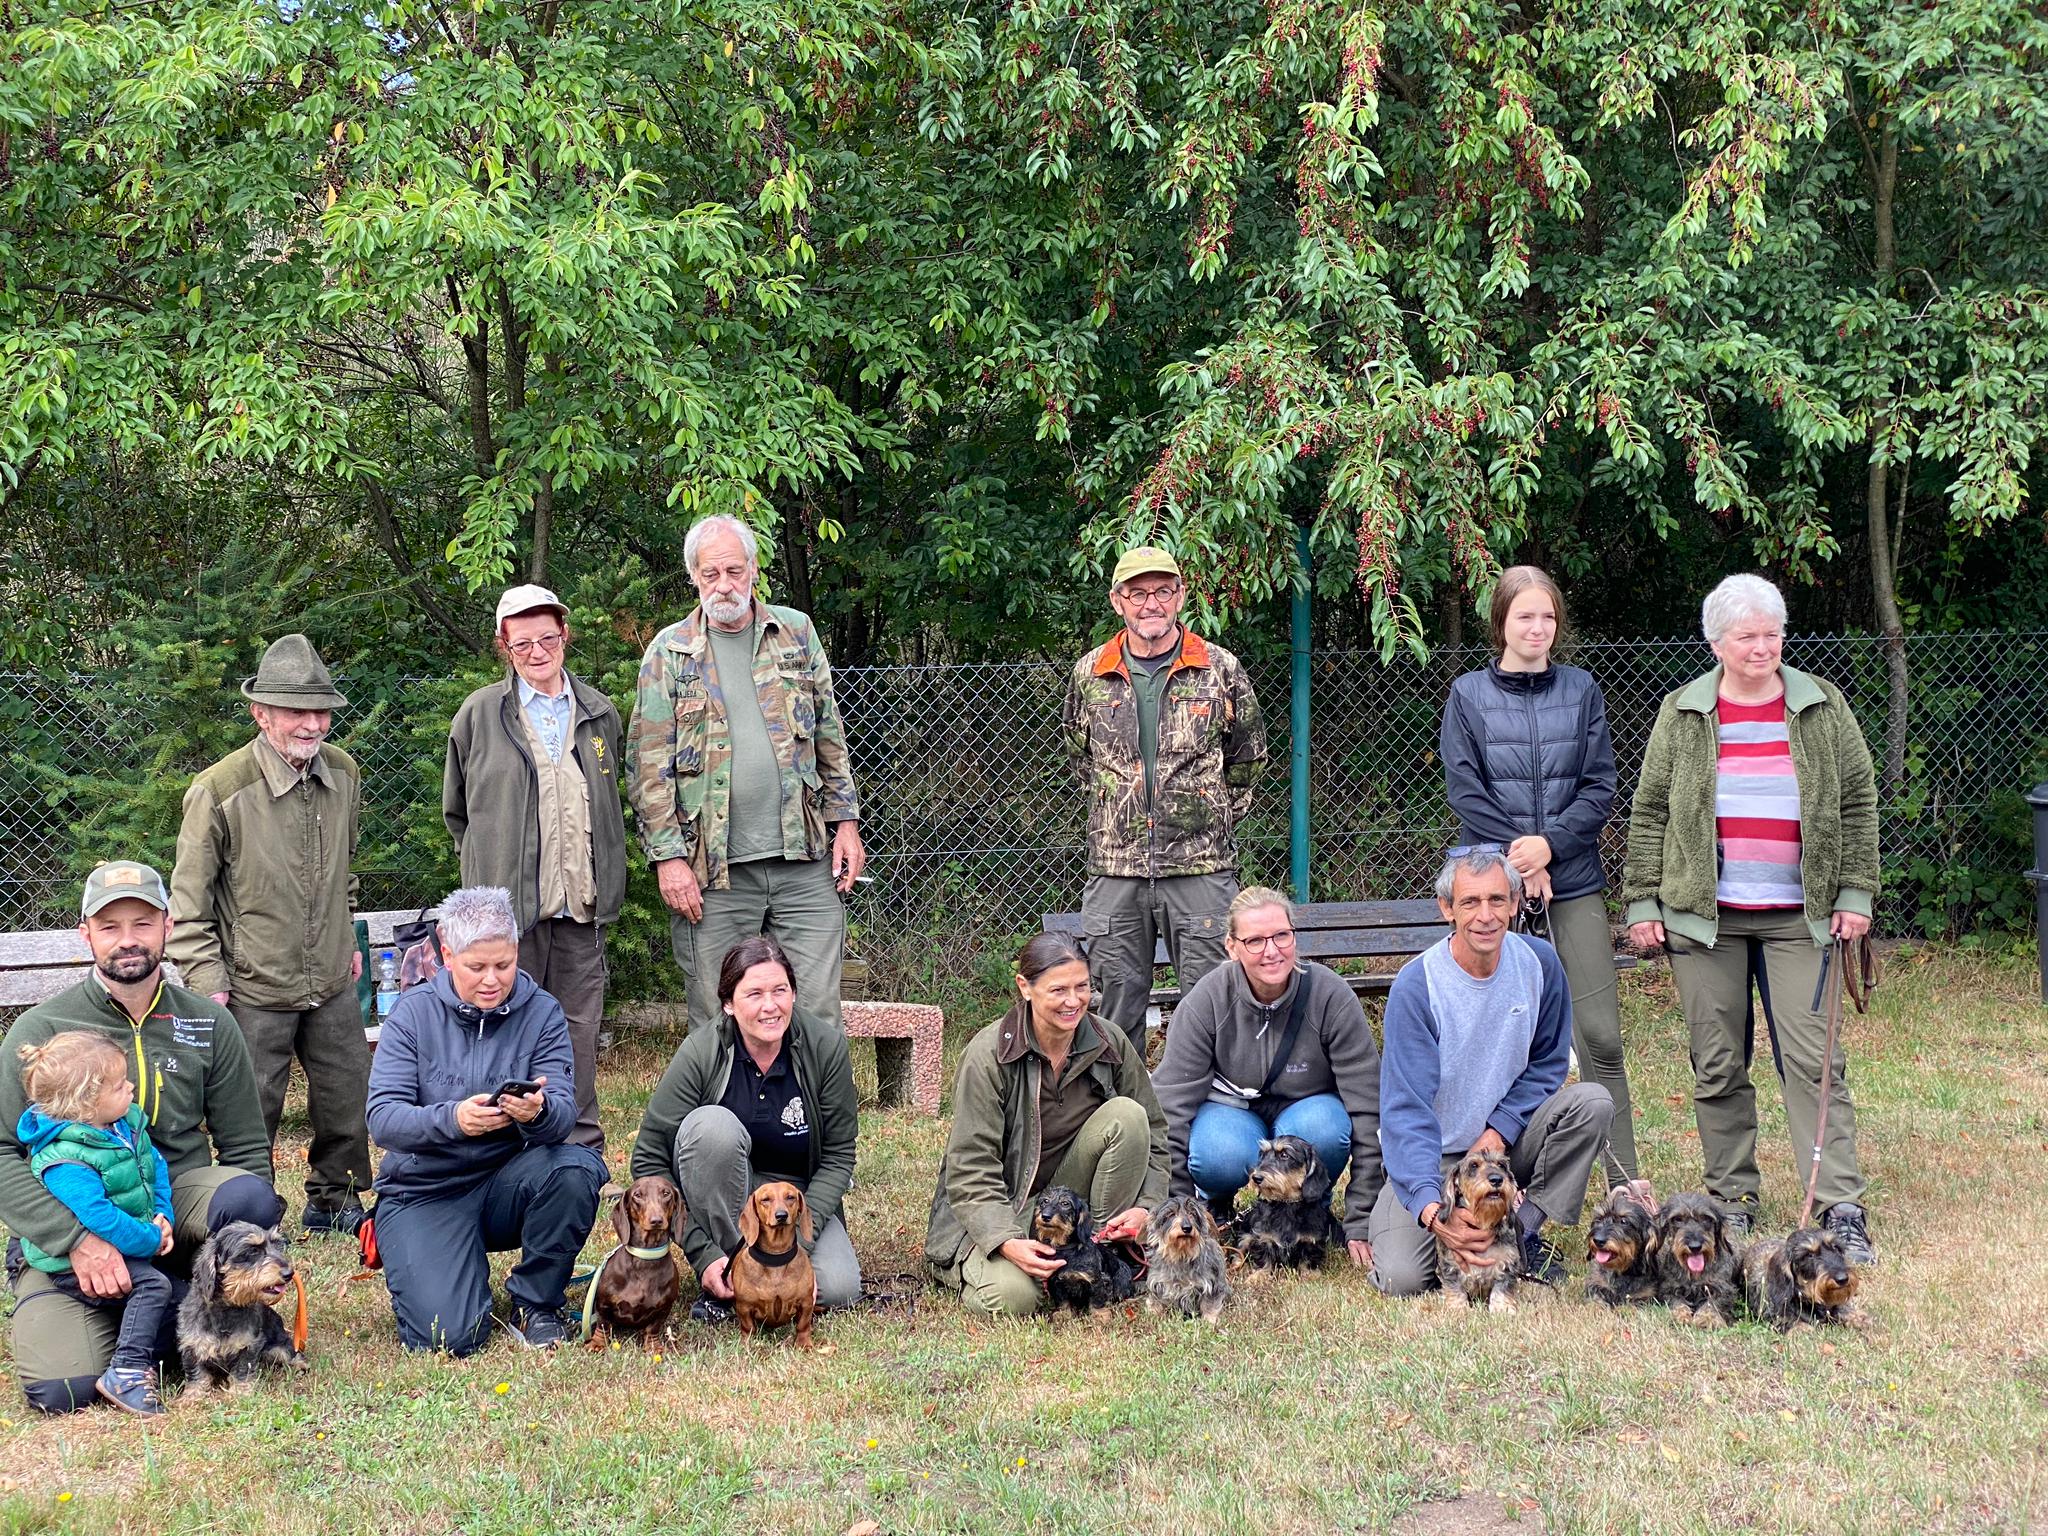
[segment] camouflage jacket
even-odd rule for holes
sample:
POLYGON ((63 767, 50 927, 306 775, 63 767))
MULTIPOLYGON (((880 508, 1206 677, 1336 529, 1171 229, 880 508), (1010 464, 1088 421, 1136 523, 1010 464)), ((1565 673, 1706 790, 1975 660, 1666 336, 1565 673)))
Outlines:
MULTIPOLYGON (((685 857, 706 889, 727 889, 731 746, 727 710, 699 608, 653 638, 640 669, 626 749, 633 770, 630 792, 643 845, 650 863, 685 857)), ((780 770, 784 857, 815 860, 827 854, 827 824, 859 821, 859 808, 828 661, 808 616, 793 609, 757 603, 758 632, 752 678, 780 770)))
POLYGON ((1251 787, 1263 770, 1266 747, 1258 703, 1244 667, 1231 653, 1184 630, 1183 648, 1172 666, 1161 703, 1153 795, 1148 802, 1135 699, 1121 634, 1079 659, 1064 703, 1062 727, 1069 752, 1089 791, 1088 870, 1092 875, 1161 878, 1236 869, 1235 829, 1251 806, 1251 787))

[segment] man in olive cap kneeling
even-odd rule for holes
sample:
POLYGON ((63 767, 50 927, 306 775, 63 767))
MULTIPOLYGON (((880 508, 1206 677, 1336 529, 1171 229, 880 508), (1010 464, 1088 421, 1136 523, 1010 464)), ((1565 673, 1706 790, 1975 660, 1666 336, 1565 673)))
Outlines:
POLYGON ((273 642, 242 689, 258 731, 254 740, 198 775, 186 793, 172 884, 170 953, 189 987, 229 1007, 247 1039, 267 1133, 274 1144, 294 1054, 305 1068, 312 1130, 304 1221, 307 1232, 355 1233, 365 1215, 359 1194, 372 1184, 366 1122, 369 1055, 354 987, 362 967, 351 924, 358 883, 350 869, 358 838, 360 773, 351 756, 326 742, 334 709, 347 705, 307 636, 292 633, 273 642))

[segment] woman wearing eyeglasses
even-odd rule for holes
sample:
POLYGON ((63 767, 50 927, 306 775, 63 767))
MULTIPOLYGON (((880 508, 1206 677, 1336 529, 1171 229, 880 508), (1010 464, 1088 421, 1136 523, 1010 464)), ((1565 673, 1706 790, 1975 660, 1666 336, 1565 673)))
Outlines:
POLYGON ((1227 1221, 1266 1139, 1296 1135, 1313 1146, 1334 1184, 1350 1164, 1344 1223, 1349 1255, 1360 1266, 1370 1265, 1369 1216, 1384 1178, 1379 1143, 1379 1055, 1362 1007, 1346 982, 1320 963, 1301 959, 1290 901, 1276 890, 1255 886, 1242 890, 1228 908, 1225 947, 1231 961, 1202 977, 1176 1007, 1152 1086, 1167 1120, 1171 1193, 1201 1192, 1220 1221, 1227 1221))
POLYGON ((606 973, 602 931, 618 919, 625 889, 626 847, 618 777, 622 723, 612 700, 566 671, 567 610, 553 592, 534 584, 507 590, 497 605, 496 649, 510 669, 504 680, 475 691, 463 702, 452 723, 444 770, 444 817, 460 855, 463 886, 498 886, 511 891, 520 928, 519 967, 560 1003, 568 1022, 578 1117, 568 1141, 603 1153, 595 1086, 597 1036, 602 1019, 606 973))
POLYGON ((1460 843, 1498 848, 1522 877, 1525 892, 1547 904, 1547 935, 1559 954, 1571 992, 1573 1041, 1582 1076, 1607 1088, 1614 1105, 1607 1172, 1610 1180, 1638 1177, 1599 837, 1613 810, 1617 776, 1602 692, 1588 671, 1552 662, 1551 651, 1567 623, 1563 598, 1552 577, 1532 565, 1504 570, 1494 592, 1490 616, 1495 660, 1455 680, 1441 724, 1440 749, 1450 804, 1460 820, 1460 843))

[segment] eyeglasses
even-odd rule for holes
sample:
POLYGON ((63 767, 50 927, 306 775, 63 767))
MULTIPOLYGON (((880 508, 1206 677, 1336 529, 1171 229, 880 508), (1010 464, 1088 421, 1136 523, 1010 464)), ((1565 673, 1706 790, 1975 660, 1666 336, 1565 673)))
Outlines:
POLYGON ((559 632, 532 639, 525 639, 510 643, 508 647, 510 653, 523 659, 539 654, 551 654, 562 649, 565 641, 565 634, 559 632))
POLYGON ((1180 585, 1175 584, 1151 589, 1141 589, 1125 588, 1124 596, 1134 607, 1141 610, 1150 607, 1166 608, 1183 591, 1180 585))
POLYGON ((1263 936, 1238 938, 1236 942, 1256 953, 1280 953, 1294 948, 1297 936, 1293 930, 1289 929, 1263 936))
POLYGON ((1447 850, 1446 858, 1452 860, 1466 858, 1478 854, 1505 854, 1507 846, 1494 842, 1483 842, 1474 844, 1454 846, 1447 850))

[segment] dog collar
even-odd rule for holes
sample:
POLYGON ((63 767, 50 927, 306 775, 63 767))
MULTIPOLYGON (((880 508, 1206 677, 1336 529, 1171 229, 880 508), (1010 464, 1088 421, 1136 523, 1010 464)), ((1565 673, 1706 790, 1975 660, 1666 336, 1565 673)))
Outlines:
POLYGON ((767 1253, 756 1244, 745 1245, 750 1255, 757 1263, 769 1268, 783 1267, 789 1264, 800 1250, 800 1245, 793 1242, 789 1250, 780 1254, 767 1253))
POLYGON ((658 1247, 644 1247, 626 1246, 623 1250, 636 1259, 652 1261, 667 1258, 670 1250, 668 1246, 658 1247))

